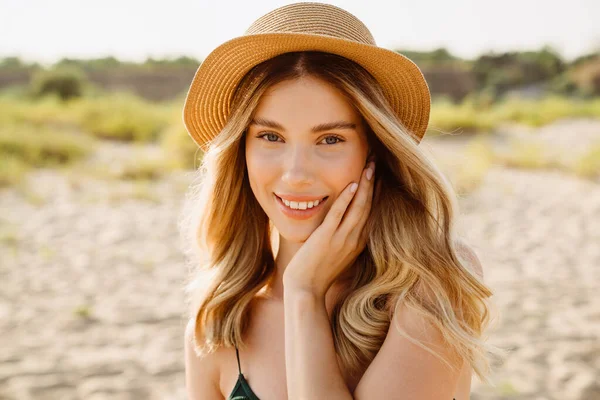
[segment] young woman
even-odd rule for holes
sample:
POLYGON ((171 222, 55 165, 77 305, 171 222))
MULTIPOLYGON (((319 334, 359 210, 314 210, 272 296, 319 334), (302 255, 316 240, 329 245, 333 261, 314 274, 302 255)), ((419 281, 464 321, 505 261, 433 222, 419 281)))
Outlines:
POLYGON ((186 387, 190 399, 371 399, 468 400, 472 371, 487 383, 489 345, 482 339, 489 315, 486 300, 492 293, 483 283, 480 262, 470 247, 458 240, 453 229, 456 212, 456 196, 442 174, 418 147, 429 120, 430 97, 426 83, 418 67, 404 56, 376 46, 369 31, 357 18, 336 6, 314 3, 300 3, 281 7, 259 18, 244 35, 218 46, 205 60, 194 77, 184 108, 184 120, 189 134, 205 152, 200 170, 183 210, 182 233, 189 242, 194 268, 187 290, 192 313, 185 332, 186 387))

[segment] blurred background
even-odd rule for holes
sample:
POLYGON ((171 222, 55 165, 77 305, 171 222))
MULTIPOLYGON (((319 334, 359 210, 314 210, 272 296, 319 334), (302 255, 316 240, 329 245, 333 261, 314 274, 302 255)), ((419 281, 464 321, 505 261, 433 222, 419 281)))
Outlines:
MULTIPOLYGON (((183 287, 188 271, 179 243, 177 220, 185 192, 202 155, 187 134, 181 120, 183 102, 191 79, 205 56, 219 44, 242 33, 255 19, 288 1, 249 1, 172 0, 168 2, 106 1, 95 3, 76 1, 0 0, 0 297, 0 399, 185 399, 183 333, 186 320, 183 287)), ((600 400, 600 143, 600 2, 593 0, 549 1, 442 1, 396 2, 330 1, 354 14, 369 27, 379 45, 409 56, 422 69, 434 98, 429 129, 421 146, 433 157, 459 194, 460 213, 457 228, 482 261, 486 281, 494 291, 495 314, 488 340, 510 351, 504 363, 494 363, 493 387, 473 379, 471 399, 600 400)))

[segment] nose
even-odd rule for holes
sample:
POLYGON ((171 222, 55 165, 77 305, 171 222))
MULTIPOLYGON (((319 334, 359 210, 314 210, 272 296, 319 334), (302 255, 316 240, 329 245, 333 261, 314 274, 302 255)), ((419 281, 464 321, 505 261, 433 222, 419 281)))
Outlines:
POLYGON ((314 180, 314 173, 315 163, 311 156, 309 149, 301 145, 290 146, 290 149, 285 156, 283 163, 283 171, 282 180, 291 187, 300 187, 304 185, 311 185, 314 180))

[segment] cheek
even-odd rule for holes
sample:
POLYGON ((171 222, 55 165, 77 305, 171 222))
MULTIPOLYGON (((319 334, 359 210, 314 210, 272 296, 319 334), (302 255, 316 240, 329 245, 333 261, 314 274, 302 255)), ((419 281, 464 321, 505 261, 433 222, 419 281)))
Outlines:
POLYGON ((330 183, 331 186, 336 188, 336 195, 343 191, 348 184, 352 181, 359 181, 364 166, 364 162, 363 158, 356 154, 350 154, 346 155, 340 154, 339 157, 331 157, 323 158, 320 169, 325 180, 330 183))
POLYGON ((260 199, 261 194, 264 189, 264 186, 273 181, 277 168, 278 162, 271 157, 257 152, 248 152, 246 155, 246 164, 249 181, 252 189, 256 197, 260 199))
POLYGON ((245 156, 248 169, 252 169, 255 171, 259 171, 263 168, 267 167, 271 167, 274 165, 278 165, 281 161, 282 156, 279 152, 269 151, 258 144, 254 139, 246 142, 246 151, 245 156))

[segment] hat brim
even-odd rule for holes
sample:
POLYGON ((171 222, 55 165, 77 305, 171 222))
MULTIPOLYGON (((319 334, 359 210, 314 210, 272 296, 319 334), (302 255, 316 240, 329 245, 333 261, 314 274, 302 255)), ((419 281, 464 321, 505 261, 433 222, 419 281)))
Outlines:
POLYGON ((429 121, 430 107, 430 92, 424 76, 416 64, 406 57, 393 51, 372 45, 355 42, 328 36, 296 33, 266 33, 261 34, 241 36, 225 42, 211 52, 197 69, 187 94, 183 110, 183 120, 189 135, 203 149, 224 127, 230 111, 230 104, 235 89, 243 77, 251 68, 260 63, 283 53, 301 51, 322 51, 342 56, 358 63, 371 73, 380 84, 391 106, 404 126, 420 139, 425 133, 429 121))

